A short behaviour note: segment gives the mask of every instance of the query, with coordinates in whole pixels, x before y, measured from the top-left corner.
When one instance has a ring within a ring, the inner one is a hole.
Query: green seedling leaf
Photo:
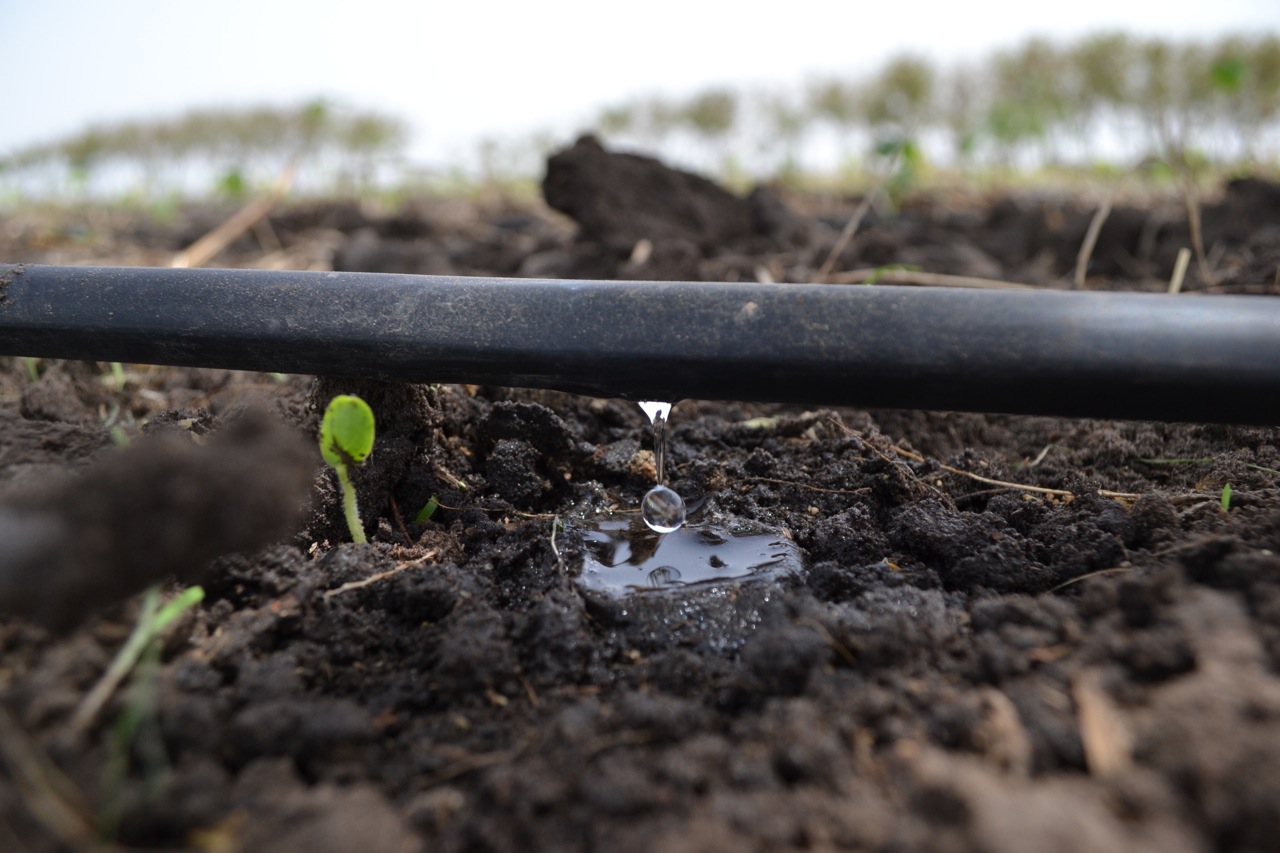
[[[1232,489],[1230,483],[1226,483],[1223,488],[1220,499],[1220,504],[1221,510],[1225,513],[1229,511],[1232,497]]]
[[[422,508],[415,518],[415,523],[420,524],[431,518],[439,507],[439,503],[436,497],[432,496]]]
[[[362,463],[372,450],[375,432],[375,423],[373,414],[367,403],[358,397],[350,395],[339,395],[332,400],[327,408],[321,425],[320,448],[326,462],[336,468]]]
[[[205,592],[201,586],[193,586],[186,589],[163,605],[156,613],[151,628],[153,638],[161,634],[171,624],[189,609],[203,600]]]
[[[355,491],[350,479],[348,468],[365,460],[373,449],[375,430],[374,416],[368,404],[358,397],[350,395],[341,395],[334,397],[327,408],[320,429],[320,450],[325,460],[336,472],[343,496],[344,514],[354,543],[363,543],[367,541],[359,515]]]

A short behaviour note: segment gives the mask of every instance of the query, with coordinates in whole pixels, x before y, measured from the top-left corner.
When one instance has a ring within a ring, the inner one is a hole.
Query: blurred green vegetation
[[[193,110],[176,117],[95,125],[65,138],[11,152],[0,159],[0,181],[27,178],[27,182],[53,191],[41,194],[59,195],[69,188],[75,195],[88,192],[100,176],[112,171],[127,176],[131,194],[152,198],[171,193],[194,172],[210,175],[204,193],[236,198],[246,195],[255,184],[267,184],[292,163],[305,161],[313,174],[324,174],[324,183],[354,190],[370,185],[380,164],[399,155],[408,139],[408,127],[401,119],[372,112],[341,107],[320,98],[292,107],[263,106]]]
[[[713,172],[732,185],[775,179],[803,188],[840,188],[865,183],[893,160],[891,192],[902,193],[945,175],[963,180],[997,179],[1007,183],[1050,173],[1113,177],[1143,163],[1147,180],[1173,180],[1194,172],[1273,171],[1280,152],[1280,35],[1231,36],[1212,41],[1175,41],[1102,32],[1069,44],[1036,38],[969,64],[944,67],[918,55],[901,55],[863,78],[829,77],[786,88],[740,90],[721,85],[680,97],[640,96],[606,106],[587,123],[611,145],[655,154],[680,165]],[[89,198],[115,178],[115,195],[154,200],[192,191],[191,174],[201,175],[195,194],[236,199],[265,186],[290,163],[303,163],[301,189],[337,194],[498,192],[515,197],[533,196],[545,153],[568,141],[565,134],[537,133],[478,142],[470,169],[459,164],[429,169],[406,162],[407,124],[396,118],[318,100],[296,106],[196,110],[173,118],[95,126],[66,138],[0,155],[0,203],[27,193],[56,198]]]
[[[903,164],[917,180],[927,173],[927,152],[954,173],[1056,169],[1100,169],[1160,160],[1176,171],[1192,163],[1243,168],[1272,167],[1280,135],[1280,35],[1230,36],[1211,42],[1177,42],[1102,32],[1068,44],[1037,38],[969,65],[942,67],[921,56],[905,55],[890,60],[879,72],[860,79],[829,78],[813,80],[797,91],[735,92],[723,88],[674,103],[651,97],[609,106],[600,114],[596,129],[607,139],[662,150],[674,138],[705,135],[705,109],[698,109],[714,94],[718,146],[740,145],[774,154],[757,160],[757,177],[789,178],[803,171],[803,151],[820,139],[835,147],[842,166],[852,162],[871,172],[887,150],[907,153]]]

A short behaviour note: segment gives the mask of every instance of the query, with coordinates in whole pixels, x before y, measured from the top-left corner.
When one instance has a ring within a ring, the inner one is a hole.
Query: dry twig
[[[905,285],[983,289],[1009,289],[1026,290],[1037,289],[1032,285],[993,279],[897,269],[883,269],[869,268],[828,275],[823,279],[826,283],[855,284],[873,281]]]
[[[1082,289],[1084,285],[1088,266],[1102,228],[1111,211],[1113,203],[1113,194],[1108,194],[1091,220],[1087,230],[1078,254],[1073,280],[1073,289]]]
[[[242,234],[257,225],[284,196],[288,191],[294,179],[298,164],[296,159],[290,161],[281,172],[267,195],[249,203],[217,227],[183,251],[174,256],[170,263],[172,268],[189,268],[200,267],[209,262]]]
[[[1113,567],[1087,573],[1070,579],[1051,588],[1046,592],[1051,593],[1059,591],[1067,587],[1091,578],[1116,574],[1120,574],[1132,571],[1132,567]]]
[[[70,849],[88,849],[96,836],[88,807],[78,789],[20,727],[4,708],[0,705],[0,763],[28,811],[45,829]]]
[[[1131,738],[1115,704],[1102,688],[1096,671],[1088,670],[1076,676],[1072,682],[1072,693],[1078,713],[1081,739],[1089,772],[1098,777],[1107,778],[1121,774],[1133,765]]]
[[[846,224],[819,271],[816,280],[820,283],[826,283],[840,256],[846,248],[871,207],[875,198],[883,189],[895,171],[901,158],[901,149],[892,156]]]
[[[938,467],[947,472],[966,477],[985,484],[1036,493],[1065,497],[1074,497],[1073,493],[1066,490],[1032,486],[990,478],[950,466],[939,462]],[[926,461],[923,456],[894,445],[893,451],[903,457],[918,462]]]
[[[1177,294],[1181,292],[1183,283],[1189,262],[1191,253],[1185,246],[1179,249],[1168,290],[1168,294]]]
[[[325,600],[342,593],[366,587],[407,570],[420,566],[436,557],[439,551],[433,550],[414,560],[399,564],[395,568],[375,574],[361,580],[346,583],[336,588],[329,590],[324,593]]]
[[[856,489],[840,489],[820,487],[791,480],[755,476],[744,478],[745,482],[760,482],[795,487],[816,492],[830,494],[854,495],[867,493],[871,490],[867,487]]]
[[[1192,245],[1195,251],[1198,266],[1204,285],[1213,286],[1216,282],[1204,249],[1201,215],[1201,208],[1193,177],[1183,174],[1183,198],[1187,213]]]

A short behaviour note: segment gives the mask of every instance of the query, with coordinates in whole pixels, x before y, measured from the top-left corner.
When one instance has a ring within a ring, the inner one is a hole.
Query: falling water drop
[[[667,402],[649,401],[640,401],[638,404],[649,418],[652,424],[658,419],[667,420],[670,414],[672,404]]]
[[[657,485],[644,496],[641,506],[643,520],[649,528],[658,533],[669,533],[678,529],[684,524],[686,516],[685,503],[678,493],[663,485]]]
[[[666,424],[672,407],[672,403],[656,401],[640,401],[639,405],[649,418],[653,427],[654,451],[657,485],[644,496],[641,507],[643,520],[654,531],[660,533],[670,533],[680,528],[685,523],[686,511],[684,502],[680,495],[665,485],[665,460]]]
[[[655,464],[657,475],[657,484],[662,485],[665,481],[665,461],[666,425],[672,407],[672,403],[653,401],[640,401],[639,405],[649,418],[653,427]]]

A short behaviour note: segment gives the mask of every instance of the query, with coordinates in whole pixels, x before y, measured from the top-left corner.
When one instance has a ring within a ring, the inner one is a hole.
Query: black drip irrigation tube
[[[1266,297],[976,290],[874,286],[575,281],[276,271],[0,265],[0,354],[433,382],[533,387],[638,400],[711,399],[1269,425],[1280,424],[1280,299]]]

